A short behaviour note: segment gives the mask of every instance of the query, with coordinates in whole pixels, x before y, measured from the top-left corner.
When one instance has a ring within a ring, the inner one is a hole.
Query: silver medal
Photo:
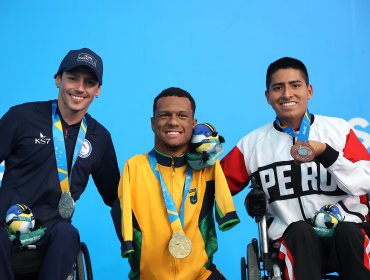
[[[67,219],[71,217],[74,211],[75,203],[72,197],[70,192],[63,192],[59,201],[58,207],[59,213],[62,218]]]

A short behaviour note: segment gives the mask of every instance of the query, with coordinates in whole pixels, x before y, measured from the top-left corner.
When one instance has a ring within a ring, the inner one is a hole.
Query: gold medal
[[[191,240],[182,232],[178,233],[174,233],[169,243],[169,251],[172,256],[178,259],[181,259],[187,257],[190,253],[192,249],[192,247]]]
[[[291,154],[293,158],[298,164],[301,163],[308,162],[312,161],[315,157],[315,152],[313,148],[308,142],[303,141],[299,141],[293,145],[290,151]]]

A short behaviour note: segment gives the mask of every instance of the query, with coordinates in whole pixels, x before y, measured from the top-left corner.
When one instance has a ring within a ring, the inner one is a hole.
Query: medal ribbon
[[[184,215],[185,201],[190,187],[190,183],[192,179],[192,169],[189,167],[187,167],[186,172],[186,176],[184,186],[184,191],[181,205],[180,210],[180,216],[178,213],[174,202],[167,188],[162,176],[159,171],[156,167],[157,165],[157,161],[155,155],[154,149],[149,152],[148,157],[151,168],[154,174],[155,174],[161,185],[161,189],[163,194],[164,201],[166,206],[168,216],[171,226],[173,232],[183,232],[184,224]]]
[[[61,120],[59,115],[57,111],[57,103],[55,100],[52,104],[52,108],[53,138],[54,148],[58,173],[61,188],[62,192],[70,192],[70,184],[72,172],[73,167],[77,159],[82,147],[85,137],[87,129],[87,124],[85,115],[81,121],[80,127],[75,146],[73,156],[70,174],[68,175],[68,169],[64,138],[63,133]]]
[[[280,123],[279,119],[276,116],[276,123],[281,127],[284,132],[290,135],[295,138],[297,139],[295,140],[301,141],[308,142],[309,136],[310,126],[311,122],[310,115],[308,109],[307,110],[304,115],[300,125],[300,128],[298,134],[294,131],[292,127],[289,126],[283,127]]]

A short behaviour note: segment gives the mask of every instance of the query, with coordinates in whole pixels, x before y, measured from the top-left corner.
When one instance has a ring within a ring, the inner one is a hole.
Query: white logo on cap
[[[79,53],[78,57],[77,58],[78,61],[84,61],[94,66],[95,67],[96,67],[97,61],[96,59],[89,54],[85,53]]]
[[[92,151],[92,146],[90,142],[86,139],[85,139],[80,151],[79,156],[79,157],[84,158],[88,158]]]

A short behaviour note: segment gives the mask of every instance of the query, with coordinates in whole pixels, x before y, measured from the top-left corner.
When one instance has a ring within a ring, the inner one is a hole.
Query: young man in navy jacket
[[[58,279],[65,280],[71,271],[80,247],[79,233],[71,223],[71,219],[74,209],[74,203],[84,191],[91,175],[98,190],[106,204],[112,207],[117,197],[117,189],[120,175],[115,151],[110,134],[107,129],[86,112],[95,98],[100,95],[103,75],[103,62],[99,55],[87,48],[69,51],[62,61],[54,77],[56,85],[59,91],[57,100],[26,103],[12,107],[0,120],[0,162],[5,161],[5,169],[0,190],[0,222],[5,222],[7,209],[15,204],[23,204],[29,206],[35,218],[47,230],[36,245],[46,253],[39,275],[39,279]],[[11,245],[6,227],[0,227],[0,279],[14,279],[10,263]]]

